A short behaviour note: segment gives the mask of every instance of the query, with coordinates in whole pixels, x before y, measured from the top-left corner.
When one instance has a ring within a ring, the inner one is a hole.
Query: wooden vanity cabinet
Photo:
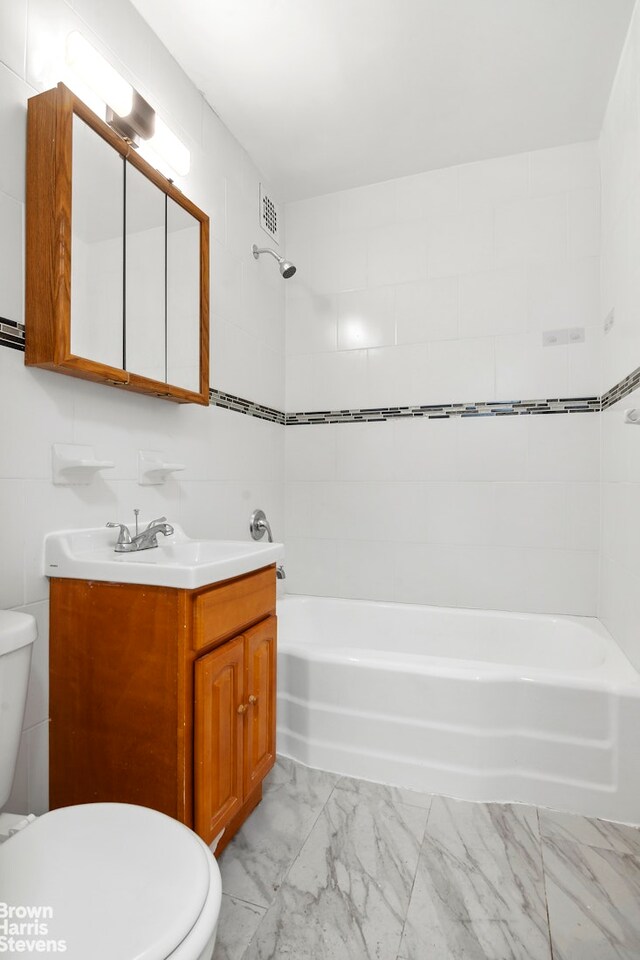
[[[219,854],[262,797],[262,781],[275,762],[276,655],[275,569],[274,565],[238,578],[195,591],[158,587],[56,578],[51,580],[50,667],[50,808],[96,801],[130,802],[155,808],[189,825],[209,844],[224,830],[215,852]]]
[[[273,765],[275,758],[275,680],[276,626],[275,617],[270,617],[245,633],[195,661],[195,717],[194,740],[195,762],[195,829],[201,836],[214,838],[241,811],[245,799],[252,795]]]

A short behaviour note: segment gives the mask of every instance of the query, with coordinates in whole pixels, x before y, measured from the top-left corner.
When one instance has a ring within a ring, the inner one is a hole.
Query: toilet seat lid
[[[193,928],[200,914],[209,890],[210,869],[206,850],[200,839],[181,823],[148,808],[116,803],[100,803],[62,808],[44,815],[0,846],[0,900],[14,906],[51,907],[51,915],[41,918],[48,928],[44,940],[65,940],[67,960],[166,960]]]

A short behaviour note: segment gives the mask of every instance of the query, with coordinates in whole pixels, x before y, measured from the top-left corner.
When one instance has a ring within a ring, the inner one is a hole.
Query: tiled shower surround
[[[287,256],[302,266],[299,283],[286,286],[287,364],[285,501],[288,590],[355,598],[586,615],[596,614],[599,536],[599,439],[601,323],[599,301],[599,145],[589,142],[439,170],[290,204],[286,206]],[[585,341],[543,347],[543,332],[582,329]]]

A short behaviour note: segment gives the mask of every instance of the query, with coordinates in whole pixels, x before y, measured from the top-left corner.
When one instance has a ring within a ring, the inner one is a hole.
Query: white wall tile
[[[598,256],[552,263],[534,264],[529,268],[528,300],[531,329],[543,331],[573,327],[590,327],[600,324],[601,317],[599,293],[599,273],[600,265]]]
[[[599,482],[599,417],[589,414],[572,414],[568,415],[537,415],[526,418],[528,429],[528,478],[532,480]]]
[[[600,196],[598,188],[580,191],[574,191],[568,194],[568,218],[569,241],[568,248],[570,257],[589,257],[598,255],[600,247]]]
[[[365,393],[367,372],[367,350],[354,350],[324,354],[318,354],[313,357],[313,409],[327,410],[334,409],[347,409],[359,407]]]
[[[533,612],[552,612],[582,616],[596,616],[597,609],[598,555],[596,551],[586,551],[540,550],[537,555],[531,554],[528,559],[527,582],[529,597],[527,609]]]
[[[568,547],[569,537],[569,521],[567,513],[567,487],[560,483],[501,483],[495,485],[496,511],[494,532],[496,545],[556,549]]]
[[[338,194],[338,219],[340,232],[347,233],[356,230],[364,230],[372,228],[383,227],[393,224],[396,218],[396,181],[392,180],[371,185],[343,191]]]
[[[341,570],[339,560],[340,544],[329,540],[296,538],[288,536],[286,564],[287,578],[287,591],[292,593],[333,597],[339,595]]]
[[[533,196],[544,196],[550,194],[558,194],[583,189],[596,189],[599,185],[599,165],[597,144],[594,140],[536,151],[531,154],[531,190]]]
[[[22,253],[23,247],[23,204],[7,195],[0,193],[0,261],[3,265],[3,281],[0,287],[0,316],[19,322],[24,322]]]
[[[533,334],[519,334],[497,337],[495,342],[496,388],[497,397],[502,400],[565,397],[569,395],[569,351],[574,348],[567,345],[544,346],[541,332]],[[597,384],[594,384],[593,392],[597,392]]]
[[[455,547],[422,543],[398,543],[393,545],[392,552],[393,576],[394,580],[393,599],[405,603],[421,603],[445,606],[455,606],[459,604],[460,591],[459,551]]]
[[[460,166],[458,175],[460,207],[464,209],[475,206],[491,206],[501,202],[506,202],[527,197],[529,192],[529,165],[530,159],[528,154],[519,154],[467,164]]]
[[[430,372],[430,358],[431,344],[419,343],[371,349],[367,350],[366,387],[363,407],[369,407],[418,404],[426,402]]]
[[[524,480],[527,476],[528,438],[528,417],[516,416],[512,417],[460,419],[457,431],[457,444],[458,475],[461,480],[476,481],[509,481]]]
[[[600,382],[602,347],[602,330],[598,327],[591,327],[584,331],[585,338],[584,342],[571,344],[568,350],[568,383],[567,392],[569,396],[574,397],[594,396],[600,394]]]
[[[338,233],[339,217],[340,195],[335,193],[287,204],[286,213],[286,229],[288,242],[294,242],[299,235],[305,236],[309,232],[317,236],[329,236]]]
[[[338,315],[337,342],[338,350],[358,349],[391,345],[395,344],[394,287],[378,287],[365,290],[360,290],[338,294]]]
[[[315,357],[309,353],[303,355],[287,357],[285,366],[286,372],[286,406],[288,412],[313,410],[315,399],[313,389],[314,363]]]
[[[287,286],[286,313],[286,353],[290,355],[333,351],[337,349],[337,330],[338,294],[328,294],[316,293],[304,283]]]
[[[527,262],[557,260],[567,255],[567,197],[563,194],[544,197],[519,200],[495,207],[495,253],[497,265],[506,265]]]
[[[526,331],[528,320],[528,282],[525,267],[513,267],[483,273],[466,275],[460,279],[460,319],[459,334],[461,338],[469,338]]]
[[[395,310],[397,343],[412,343],[443,339],[458,339],[459,291],[458,277],[441,277],[421,282],[398,285],[395,289]]]
[[[413,176],[401,178],[396,181],[397,218],[399,222],[410,220],[423,220],[438,215],[450,216],[458,213],[458,187],[459,167],[451,167],[444,169],[429,171]]]
[[[37,622],[37,638],[32,647],[30,679],[23,726],[25,729],[47,721],[49,714],[49,610],[47,601],[42,601],[38,603],[30,604],[18,608],[23,612],[35,617]]]
[[[213,239],[211,245],[211,259],[212,275],[214,279],[211,290],[211,312],[213,317],[227,322],[236,323],[241,319],[243,303],[243,267],[242,260],[227,249],[223,242]]]
[[[20,743],[15,772],[11,791],[6,804],[3,808],[4,812],[23,814],[28,812],[29,803],[28,792],[29,763],[27,739],[27,734],[24,730],[20,739]]]
[[[0,62],[7,65],[18,76],[23,77],[25,72],[27,0],[11,0],[0,5]]]
[[[342,425],[320,425],[314,428],[298,427],[291,427],[285,431],[285,473],[288,481],[319,481],[336,479],[336,459],[337,435]]]
[[[11,408],[11,416],[4,419],[3,428],[3,441],[0,445],[0,478],[51,478],[51,442],[72,442],[74,398],[67,379],[51,373],[34,369],[25,369],[23,355],[12,350],[0,349],[0,386],[6,399],[7,409]]]
[[[394,442],[395,434],[393,420],[380,423],[340,424],[335,430],[336,454],[336,478],[342,480],[393,480],[396,473],[394,461]]]
[[[0,608],[8,608],[20,605],[24,602],[23,570],[25,546],[25,533],[24,529],[27,512],[23,482],[19,480],[0,480],[0,516],[4,542],[8,546],[2,563],[2,574],[0,578]]]
[[[49,722],[48,720],[29,728],[25,732],[27,747],[28,781],[28,812],[38,816],[48,811],[49,805]]]
[[[337,258],[337,291],[350,291],[364,288],[367,283],[367,239],[368,235],[365,230],[340,234],[336,237],[327,241],[334,244]],[[304,262],[301,267],[304,269]]]
[[[492,338],[480,338],[478,339],[435,341],[429,345],[429,367],[424,388],[424,403],[439,403],[466,402],[474,400],[486,401],[496,399],[494,342]]]
[[[568,535],[568,545],[571,549],[597,551],[600,546],[600,512],[601,488],[599,483],[570,483],[565,485],[567,501]]]
[[[450,276],[490,269],[494,265],[492,209],[488,208],[462,210],[456,215],[437,218],[427,222],[425,226],[428,233],[428,271],[430,277]]]
[[[428,528],[428,539],[430,543],[462,545],[490,544],[493,540],[493,532],[495,527],[497,506],[493,484],[468,482],[462,483],[431,483],[426,485],[425,507],[429,513]]]
[[[373,229],[368,233],[367,264],[367,277],[369,286],[415,282],[427,277],[427,237],[422,223],[411,221]]]
[[[25,196],[26,115],[24,107],[26,99],[31,96],[33,92],[22,79],[10,69],[0,64],[0,139],[4,145],[11,143],[12,148],[4,151],[3,161],[0,167],[0,191],[20,203]],[[4,3],[0,9],[0,37],[2,37],[2,18],[10,16],[9,11],[13,5]],[[23,5],[18,3],[16,9]]]
[[[337,556],[339,577],[338,596],[353,599],[388,599],[393,590],[393,572],[389,554],[389,547],[387,543],[372,541],[353,541],[341,543]]]
[[[459,467],[457,458],[458,444],[458,432],[461,422],[458,418],[446,419],[408,418],[391,421],[394,434],[394,445],[392,458],[396,480],[437,481],[458,479]]]

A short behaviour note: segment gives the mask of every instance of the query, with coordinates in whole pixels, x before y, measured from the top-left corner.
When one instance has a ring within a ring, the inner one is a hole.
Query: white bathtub
[[[278,750],[312,767],[405,787],[473,800],[521,801],[624,822],[640,823],[640,678],[603,626],[595,619],[447,609],[414,605],[292,596],[279,601]]]

